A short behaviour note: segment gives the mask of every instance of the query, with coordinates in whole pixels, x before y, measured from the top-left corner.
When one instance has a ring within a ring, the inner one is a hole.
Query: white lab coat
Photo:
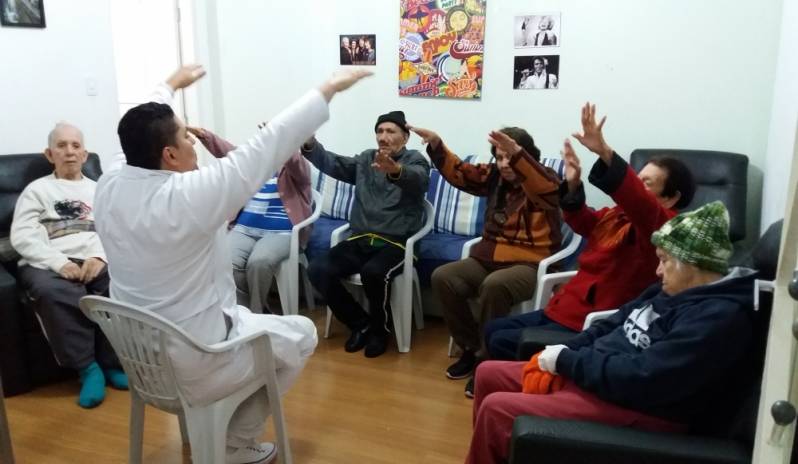
[[[230,256],[226,243],[226,222],[263,184],[328,118],[328,105],[319,91],[311,91],[278,115],[253,137],[223,158],[197,170],[184,173],[146,169],[125,165],[102,176],[97,187],[95,203],[96,227],[107,253],[112,298],[148,309],[174,322],[202,342],[212,344],[228,339],[224,313],[233,321],[229,338],[262,328],[269,329],[278,370],[278,383],[284,392],[292,382],[317,344],[315,325],[306,317],[256,315],[237,305]],[[174,343],[169,350],[185,397],[192,404],[206,404],[225,396],[252,374],[253,355],[248,348],[222,354],[200,354]],[[172,97],[168,89],[160,91],[162,103]]]

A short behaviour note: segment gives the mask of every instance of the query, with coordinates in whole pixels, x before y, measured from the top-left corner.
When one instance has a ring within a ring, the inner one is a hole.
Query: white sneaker
[[[274,444],[269,442],[264,442],[256,446],[249,446],[236,449],[234,452],[226,454],[226,464],[267,464],[273,461],[276,456],[276,449]]]

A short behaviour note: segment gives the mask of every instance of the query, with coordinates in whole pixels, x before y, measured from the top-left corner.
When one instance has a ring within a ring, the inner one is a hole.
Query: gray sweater
[[[341,156],[326,150],[321,143],[316,142],[313,148],[307,151],[303,149],[302,154],[322,172],[341,181],[355,185],[355,199],[350,218],[351,227],[354,234],[375,233],[390,239],[403,241],[421,228],[424,222],[424,198],[428,189],[430,165],[418,151],[403,149],[393,158],[403,166],[399,180],[392,180],[385,174],[374,169],[371,165],[377,153],[377,149],[368,149],[355,156],[349,157]]]

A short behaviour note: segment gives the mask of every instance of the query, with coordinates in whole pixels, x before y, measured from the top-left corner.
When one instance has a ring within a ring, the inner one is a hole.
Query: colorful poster
[[[401,0],[401,13],[399,51],[399,95],[404,96],[435,97],[466,99],[477,99],[481,98],[486,0]]]

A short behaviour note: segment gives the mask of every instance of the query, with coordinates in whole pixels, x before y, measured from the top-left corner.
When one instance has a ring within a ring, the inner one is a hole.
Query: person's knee
[[[383,286],[392,279],[392,275],[397,275],[396,266],[401,267],[402,263],[398,263],[393,267],[387,268],[382,264],[371,261],[365,264],[360,271],[361,279],[364,285],[371,286]]]
[[[500,277],[494,272],[486,277],[480,286],[479,291],[479,298],[484,301],[491,301],[500,298],[507,299],[511,296],[507,284],[507,282]]]
[[[435,269],[431,276],[431,285],[434,290],[438,291],[443,288],[451,286],[452,273],[449,264],[444,265],[440,266]]]
[[[254,272],[260,272],[265,271],[273,274],[277,271],[280,261],[270,256],[250,256],[250,258],[246,264],[246,271],[249,275]]]

